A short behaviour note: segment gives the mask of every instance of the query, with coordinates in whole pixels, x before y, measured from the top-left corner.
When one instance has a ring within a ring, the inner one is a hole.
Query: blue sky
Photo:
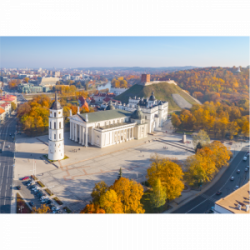
[[[58,68],[67,67],[131,67],[135,66],[144,67],[195,66],[201,67],[212,66],[219,66],[224,67],[241,66],[246,67],[249,63],[249,37],[0,37],[0,67],[27,67],[36,68],[40,67],[45,68],[54,67]]]

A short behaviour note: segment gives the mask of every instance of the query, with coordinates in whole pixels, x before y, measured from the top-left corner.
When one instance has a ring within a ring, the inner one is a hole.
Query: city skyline
[[[245,67],[249,64],[249,37],[0,37],[1,51],[0,67],[13,68],[21,68],[25,67],[32,68],[71,68],[110,67],[150,67],[154,68],[163,67],[180,67],[184,66],[207,67],[215,66],[224,67],[240,66]]]

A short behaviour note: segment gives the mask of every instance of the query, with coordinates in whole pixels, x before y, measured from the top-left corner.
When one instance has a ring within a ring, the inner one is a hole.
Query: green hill
[[[184,98],[188,103],[189,103],[193,105],[198,103],[193,99],[178,86],[164,82],[161,83],[155,84],[154,84],[147,86],[135,85],[133,86],[123,93],[115,98],[116,99],[122,101],[122,103],[128,103],[129,96],[130,97],[135,97],[133,96],[144,98],[150,97],[152,91],[154,91],[154,96],[155,94],[156,99],[169,102],[169,111],[174,110],[181,110],[181,108],[177,105],[173,99],[172,94],[178,94]]]

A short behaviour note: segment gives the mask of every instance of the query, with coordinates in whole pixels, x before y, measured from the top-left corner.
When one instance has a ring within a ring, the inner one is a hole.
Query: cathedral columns
[[[72,130],[71,121],[70,124],[70,140],[72,138],[71,133],[72,135]]]
[[[79,125],[79,144],[81,144],[82,140],[82,126]]]
[[[77,124],[73,124],[76,126],[74,126],[75,130],[75,142],[77,142],[77,136],[78,138],[77,133]]]
[[[85,147],[88,147],[88,127],[86,127],[85,134]]]

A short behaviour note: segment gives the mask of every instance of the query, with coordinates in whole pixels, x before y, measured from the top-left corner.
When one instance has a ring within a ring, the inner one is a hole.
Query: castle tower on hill
[[[50,109],[49,124],[49,146],[48,159],[51,160],[60,160],[64,158],[64,131],[63,126],[64,128],[63,110],[59,101],[58,100],[57,93],[55,93],[55,100]]]
[[[142,74],[141,77],[141,83],[145,83],[150,82],[150,74]]]

